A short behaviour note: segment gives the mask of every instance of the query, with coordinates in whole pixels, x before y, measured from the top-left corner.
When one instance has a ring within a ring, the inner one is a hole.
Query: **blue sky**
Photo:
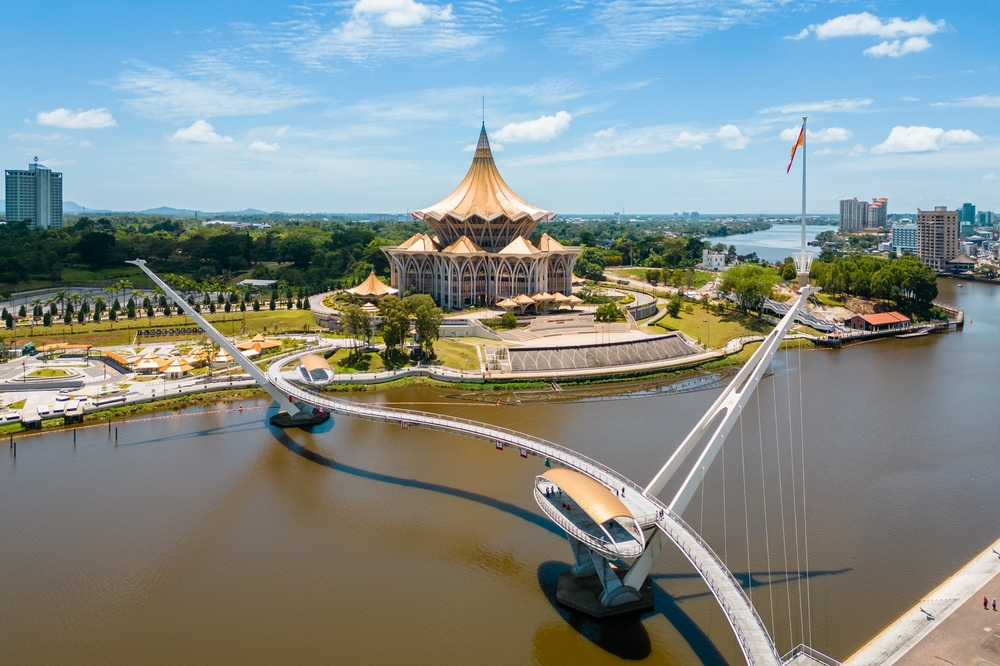
[[[1000,210],[1000,6],[994,0],[962,3],[763,0],[616,0],[601,2],[350,0],[323,4],[229,2],[6,4],[2,104],[0,108],[0,150],[5,168],[23,168],[33,155],[65,174],[65,198],[91,208],[140,209],[164,205],[212,210],[400,212],[430,205],[449,193],[466,171],[480,123],[482,95],[486,96],[486,124],[502,174],[515,191],[533,204],[563,213],[650,213],[695,210],[705,213],[795,212],[800,207],[799,171],[784,172],[800,116],[809,115],[809,211],[836,212],[839,198],[887,196],[890,213],[972,201],[981,208]]]

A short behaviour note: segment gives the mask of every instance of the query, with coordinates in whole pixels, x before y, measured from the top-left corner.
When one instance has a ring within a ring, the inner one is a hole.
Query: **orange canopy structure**
[[[398,290],[388,286],[379,280],[373,270],[368,278],[363,282],[357,286],[346,291],[354,296],[361,298],[380,298],[389,295],[394,295],[398,293]]]

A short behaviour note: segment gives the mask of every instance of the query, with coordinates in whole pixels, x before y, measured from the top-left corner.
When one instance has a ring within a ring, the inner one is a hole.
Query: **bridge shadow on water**
[[[710,592],[680,596],[671,595],[657,581],[673,579],[700,578],[699,574],[652,574],[655,610],[644,613],[631,613],[600,620],[563,607],[556,600],[556,589],[559,575],[571,567],[568,563],[549,561],[539,565],[537,575],[540,588],[555,612],[579,635],[606,652],[626,660],[643,660],[652,654],[651,639],[642,621],[657,615],[663,615],[685,641],[703,665],[710,666],[726,666],[728,662],[711,639],[680,605],[684,601],[710,595]],[[508,513],[561,538],[565,536],[562,530],[544,517],[509,502],[475,492],[435,483],[381,473],[338,462],[332,458],[306,448],[297,442],[283,429],[266,426],[281,445],[291,452],[309,461],[335,471],[378,482],[443,494],[481,504]],[[764,572],[733,573],[745,590],[750,584],[755,589],[779,583],[791,583],[799,574],[802,578],[845,573],[850,569],[832,571],[786,572],[772,571],[769,581],[760,582]],[[546,652],[536,636],[536,658],[544,662]],[[332,427],[332,420],[310,430],[313,434]],[[558,660],[558,654],[552,654],[553,660]]]

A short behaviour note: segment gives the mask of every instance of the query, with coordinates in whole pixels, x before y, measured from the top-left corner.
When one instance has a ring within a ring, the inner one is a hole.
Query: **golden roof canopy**
[[[465,177],[454,191],[436,204],[410,213],[411,218],[427,221],[437,234],[443,244],[451,244],[462,235],[468,235],[475,243],[492,251],[507,244],[514,236],[530,234],[540,221],[553,219],[557,214],[531,205],[516,195],[501,177],[495,163],[484,126],[483,126],[471,165]],[[480,218],[480,222],[470,223],[470,218]],[[497,228],[488,229],[491,224]]]

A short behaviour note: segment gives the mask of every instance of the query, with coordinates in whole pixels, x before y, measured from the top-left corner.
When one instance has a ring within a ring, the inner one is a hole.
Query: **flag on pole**
[[[794,145],[792,146],[791,151],[790,161],[786,170],[786,174],[789,173],[798,147],[803,146],[805,142],[805,124],[804,122],[802,128]]]

